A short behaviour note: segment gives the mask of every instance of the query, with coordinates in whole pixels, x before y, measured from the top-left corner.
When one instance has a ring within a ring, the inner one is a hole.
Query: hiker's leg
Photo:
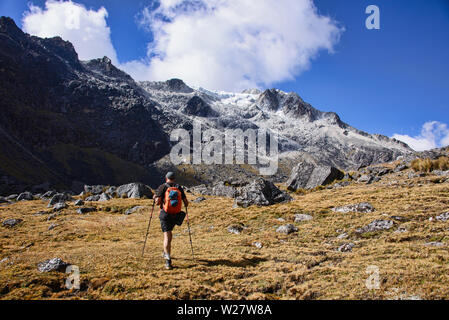
[[[164,253],[168,255],[169,257],[171,254],[171,247],[172,235],[172,231],[167,231],[169,232],[164,232]]]

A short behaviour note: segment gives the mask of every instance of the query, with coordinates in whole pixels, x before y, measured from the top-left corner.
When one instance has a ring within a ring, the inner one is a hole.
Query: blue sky
[[[116,56],[116,63],[137,78],[153,78],[161,81],[165,74],[167,79],[175,75],[178,71],[184,75],[177,77],[198,80],[199,85],[210,84],[208,89],[229,89],[229,84],[241,80],[239,87],[255,83],[260,87],[275,87],[285,91],[295,91],[305,100],[320,110],[337,112],[344,121],[362,130],[397,137],[422,149],[449,143],[449,64],[449,0],[369,0],[313,0],[319,15],[329,16],[333,22],[329,25],[324,21],[308,21],[316,28],[322,30],[323,40],[317,44],[311,40],[304,51],[301,43],[289,47],[288,39],[295,41],[295,33],[304,32],[305,25],[295,24],[286,35],[282,25],[272,24],[268,13],[266,29],[259,16],[254,18],[260,30],[277,30],[288,41],[279,45],[286,47],[282,56],[269,51],[262,56],[250,49],[246,58],[244,50],[235,56],[234,60],[251,61],[255,63],[241,74],[236,74],[240,67],[237,63],[228,67],[233,72],[217,80],[217,74],[223,74],[223,69],[217,69],[217,73],[196,79],[191,77],[195,70],[184,70],[183,61],[193,65],[204,60],[186,60],[178,54],[180,50],[194,56],[196,38],[188,44],[183,44],[182,31],[173,27],[191,28],[196,21],[220,24],[218,19],[204,16],[197,20],[191,17],[190,24],[182,24],[176,15],[185,15],[186,11],[162,11],[167,19],[177,23],[165,24],[159,29],[153,24],[154,16],[150,14],[157,5],[152,1],[90,0],[75,1],[96,12],[103,6],[108,14],[104,18],[110,30],[110,44],[106,44],[104,51]],[[213,40],[213,32],[219,32],[220,36],[239,33],[240,29],[231,28],[225,29],[214,26],[211,32],[198,35],[198,47],[213,57],[225,50],[226,55],[233,54],[233,47]],[[149,67],[154,50],[163,50],[163,57],[170,57],[170,49],[159,44],[154,47],[153,34],[162,31],[173,30],[167,35],[181,43],[174,50],[173,57],[180,57],[178,62],[160,61],[158,68]],[[29,6],[28,1],[0,0],[0,15],[11,16],[24,29],[22,19]],[[44,30],[40,26],[50,19],[40,18],[25,27],[40,36],[60,32],[70,38],[72,34],[59,29],[57,22]],[[380,8],[380,30],[368,30],[365,26],[365,8],[372,3]],[[296,60],[291,49],[299,48],[295,53],[310,52],[303,63],[285,63],[285,60]],[[285,14],[288,22],[300,20],[277,7],[282,18]],[[32,4],[43,9],[46,1],[42,0],[31,0]],[[100,55],[99,51],[90,52],[85,48],[87,54]],[[215,65],[211,62],[205,69],[214,69]],[[77,49],[77,39],[74,35],[72,41]],[[217,43],[217,49],[211,48],[211,43]],[[266,12],[273,12],[267,3]],[[265,7],[258,5],[262,15]],[[335,36],[335,28],[339,28],[339,35]],[[223,38],[224,43],[233,39]],[[251,30],[251,35],[259,30]],[[254,1],[255,6],[262,2]],[[225,60],[216,59],[222,64]],[[307,9],[298,8],[308,13]],[[171,2],[180,0],[165,0]],[[254,14],[249,10],[248,15]],[[269,61],[264,60],[268,55]]]

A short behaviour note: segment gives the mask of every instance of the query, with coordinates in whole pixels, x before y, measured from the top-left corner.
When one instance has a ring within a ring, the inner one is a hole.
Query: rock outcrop
[[[344,173],[338,169],[330,166],[315,165],[315,164],[310,162],[302,161],[293,168],[290,177],[287,182],[287,186],[288,190],[295,191],[302,189],[311,189],[315,188],[319,186],[324,186],[329,184],[337,180],[343,179]]]

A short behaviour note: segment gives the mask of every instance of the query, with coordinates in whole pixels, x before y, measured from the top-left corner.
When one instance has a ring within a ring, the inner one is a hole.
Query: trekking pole
[[[143,248],[142,253],[142,258],[144,255],[144,253],[147,240],[150,228],[152,218],[154,210],[155,204],[154,198],[153,200],[153,204],[151,213],[148,226],[147,229],[147,230],[146,234]]]
[[[192,256],[192,260],[195,261],[193,247],[191,235],[189,219],[188,214],[188,210],[186,206],[186,214],[188,229],[190,242],[191,246]]]

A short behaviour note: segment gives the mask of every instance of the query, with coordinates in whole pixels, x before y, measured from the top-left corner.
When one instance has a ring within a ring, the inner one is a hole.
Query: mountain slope
[[[169,160],[170,143],[169,137],[172,130],[180,128],[191,130],[194,120],[200,121],[205,128],[245,130],[263,128],[279,134],[280,161],[278,174],[271,179],[284,182],[291,169],[300,159],[307,158],[319,163],[330,164],[345,170],[391,160],[412,152],[405,144],[379,135],[370,135],[343,123],[335,113],[321,112],[305,102],[296,94],[273,89],[262,92],[255,89],[237,93],[216,92],[190,87],[180,80],[174,79],[164,82],[136,82],[127,74],[113,66],[107,57],[80,62],[72,44],[59,38],[43,39],[23,33],[10,18],[0,17],[0,138],[4,141],[0,154],[5,161],[0,162],[0,193],[21,191],[46,182],[57,188],[77,190],[83,183],[116,185],[136,180],[155,186],[163,176],[163,172],[170,169],[181,171],[184,183],[193,184],[223,179],[234,175],[240,178],[252,177],[258,173],[257,167],[246,165],[182,166],[174,167]]]

